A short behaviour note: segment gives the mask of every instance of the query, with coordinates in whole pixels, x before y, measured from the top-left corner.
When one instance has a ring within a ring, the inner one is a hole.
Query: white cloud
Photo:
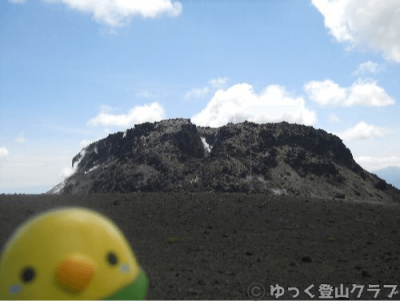
[[[81,156],[79,160],[75,161],[72,167],[63,168],[63,169],[60,176],[64,179],[68,178],[69,177],[75,173],[78,167],[78,165],[84,157],[86,153],[86,151],[85,150],[81,150],[80,154]]]
[[[196,97],[198,98],[204,96],[208,93],[210,89],[207,87],[203,87],[205,88],[197,89],[193,89],[186,93],[185,98],[189,98]]]
[[[77,166],[76,168],[76,164],[75,163],[73,168],[69,167],[63,168],[63,169],[60,175],[61,176],[63,180],[69,177],[75,173]]]
[[[182,6],[180,2],[171,2],[171,0],[147,0],[143,1],[131,0],[45,0],[49,3],[62,3],[72,9],[82,12],[92,14],[95,20],[106,24],[113,27],[120,27],[126,25],[134,16],[141,16],[145,18],[154,18],[162,14],[167,14],[172,17],[178,16],[182,11]]]
[[[114,115],[107,112],[102,112],[98,115],[90,120],[87,124],[91,126],[118,126],[126,128],[127,127],[131,127],[137,124],[145,122],[150,122],[159,121],[165,118],[164,109],[156,102],[148,105],[138,106],[133,108],[126,114]]]
[[[208,85],[208,86],[201,88],[196,88],[191,90],[184,96],[186,99],[196,97],[194,98],[199,98],[204,96],[208,94],[210,92],[223,88],[226,84],[228,82],[229,78],[225,77],[220,77],[213,79],[209,80]]]
[[[379,64],[371,62],[372,61],[366,61],[368,62],[361,63],[358,67],[356,71],[354,73],[355,75],[359,74],[372,73],[377,73],[381,71],[382,71],[382,67]]]
[[[304,90],[308,93],[308,97],[312,100],[319,103],[321,105],[338,105],[341,103],[343,103],[346,97],[346,89],[341,87],[337,84],[330,80],[326,80],[324,81],[310,81],[304,86]]]
[[[4,147],[0,147],[0,158],[5,157],[9,155],[9,153],[8,149]]]
[[[377,137],[381,137],[385,135],[388,131],[387,129],[367,124],[367,123],[363,122],[359,122],[357,125],[352,128],[346,130],[342,133],[337,134],[338,136],[344,140],[356,140],[360,139],[362,140],[371,139]]]
[[[215,79],[211,79],[209,82],[209,84],[213,87],[218,89],[219,88],[223,88],[226,83],[227,83],[229,79],[227,77],[221,78],[223,77],[219,77]]]
[[[23,4],[27,1],[25,0],[9,0],[9,2],[17,4]]]
[[[345,105],[348,106],[358,105],[371,106],[383,106],[392,105],[396,102],[388,95],[386,93],[383,88],[377,85],[376,81],[368,80],[359,80],[349,88],[349,93]]]
[[[17,143],[24,143],[25,141],[25,137],[24,132],[21,132],[15,139],[14,141]]]
[[[237,84],[225,90],[218,90],[204,109],[191,118],[194,124],[204,126],[217,127],[225,125],[230,122],[235,123],[242,122],[246,120],[258,123],[286,121],[296,123],[310,125],[314,124],[317,120],[315,112],[306,109],[304,100],[301,98],[294,98],[288,95],[283,87],[276,85],[269,85],[262,93],[258,95],[253,91],[253,87],[248,84],[244,83],[242,84]]]
[[[312,0],[312,3],[324,17],[324,24],[332,36],[339,42],[347,42],[352,48],[360,46],[367,45],[370,49],[383,52],[385,58],[400,63],[400,20],[399,16],[400,6],[400,1],[395,0]]]
[[[373,172],[373,171],[385,168],[389,166],[400,166],[400,157],[398,156],[382,157],[360,156],[356,158],[355,157],[355,161],[367,170]]]
[[[386,106],[395,104],[394,99],[389,96],[382,87],[377,85],[376,81],[370,80],[364,80],[358,79],[351,87],[343,88],[331,80],[317,81],[311,81],[305,84],[304,89],[310,99],[324,106],[326,105],[339,106],[353,106],[357,105],[364,106]]]

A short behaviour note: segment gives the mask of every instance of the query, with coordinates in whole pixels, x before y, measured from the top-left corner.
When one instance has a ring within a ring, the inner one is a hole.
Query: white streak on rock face
[[[74,172],[75,172],[79,164],[82,160],[84,157],[86,153],[86,149],[85,148],[81,150],[80,155],[81,155],[79,160],[75,162],[73,166]]]
[[[121,138],[125,138],[127,133],[127,129],[123,134],[123,137]]]
[[[87,174],[92,171],[99,167],[100,166],[95,166],[93,167],[86,172],[84,173]]]
[[[195,178],[190,180],[191,185],[192,184],[198,182],[198,177],[196,176]]]
[[[271,191],[276,195],[286,195],[287,193],[285,189],[281,189],[283,190],[275,188],[271,189]]]
[[[98,151],[96,146],[95,145],[94,151],[97,155],[98,153]]]
[[[206,151],[211,152],[212,147],[209,147],[211,146],[207,143],[205,138],[203,137],[201,137],[202,143],[203,141],[204,148]]]

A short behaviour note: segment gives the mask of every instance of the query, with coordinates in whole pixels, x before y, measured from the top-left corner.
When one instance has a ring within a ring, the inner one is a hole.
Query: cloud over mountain
[[[289,122],[310,125],[314,124],[317,120],[316,113],[306,108],[304,99],[292,97],[283,87],[276,85],[270,85],[264,91],[259,94],[255,93],[252,86],[246,83],[236,84],[225,90],[218,90],[203,110],[193,116],[192,119],[195,124],[203,126],[218,127],[226,124],[230,122],[235,123],[242,122],[246,120],[258,123],[286,121]]]
[[[130,110],[127,114],[121,114],[117,115],[111,114],[107,112],[109,110],[105,110],[90,120],[87,124],[91,126],[117,126],[126,128],[131,127],[138,123],[159,121],[165,117],[164,109],[156,102],[150,104],[141,106],[136,106]]]

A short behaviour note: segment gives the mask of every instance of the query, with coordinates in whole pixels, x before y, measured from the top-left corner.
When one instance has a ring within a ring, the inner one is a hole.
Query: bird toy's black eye
[[[31,282],[35,277],[35,270],[31,267],[26,267],[22,270],[21,274],[21,278],[22,282],[27,283]]]
[[[107,255],[107,261],[112,265],[116,265],[118,263],[118,259],[115,253],[113,252],[109,252]]]

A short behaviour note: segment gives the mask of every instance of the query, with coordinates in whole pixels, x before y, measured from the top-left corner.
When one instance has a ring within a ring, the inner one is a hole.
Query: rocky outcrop
[[[360,167],[354,160],[350,151],[337,136],[312,127],[283,122],[279,123],[258,124],[249,122],[228,125],[218,128],[202,127],[192,124],[189,119],[171,119],[158,122],[138,124],[133,128],[113,134],[88,146],[72,159],[72,163],[77,172],[48,192],[66,194],[114,192],[118,193],[139,192],[257,192],[327,198],[337,198],[362,200],[391,201],[400,197],[399,190]]]

